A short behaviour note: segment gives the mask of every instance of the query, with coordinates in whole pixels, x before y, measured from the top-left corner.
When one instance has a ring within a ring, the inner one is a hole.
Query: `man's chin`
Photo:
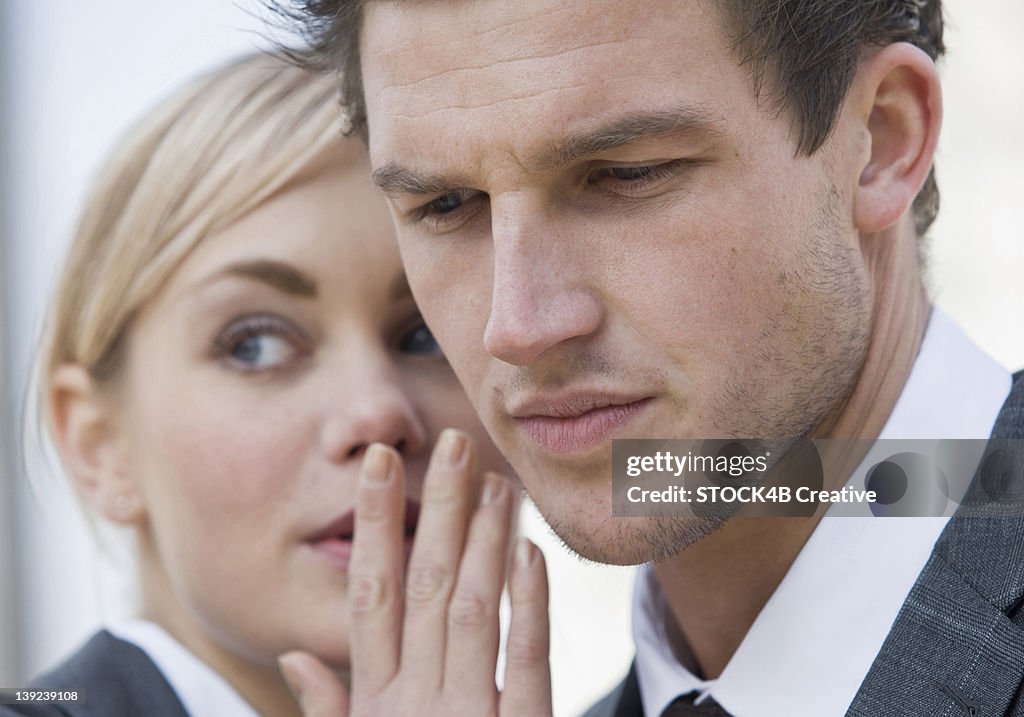
[[[688,517],[684,518],[609,518],[595,525],[573,520],[549,520],[550,526],[568,548],[585,560],[603,564],[628,566],[662,561],[672,557],[698,542],[719,528],[723,522],[723,518],[708,518]]]

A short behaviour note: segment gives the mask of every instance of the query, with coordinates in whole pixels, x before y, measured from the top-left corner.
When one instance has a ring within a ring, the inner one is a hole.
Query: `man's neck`
[[[680,633],[682,644],[672,645],[683,663],[694,663],[702,677],[709,679],[718,677],[736,650],[760,611],[774,592],[816,525],[817,518],[770,518],[738,517],[728,521],[723,527],[681,553],[654,566],[654,571]]]
[[[680,633],[672,648],[687,658],[681,661],[695,663],[706,680],[719,676],[813,532],[821,517],[807,518],[732,518],[714,533],[653,568]],[[915,244],[893,233],[864,239],[875,246],[864,247],[874,285],[871,342],[861,371],[850,394],[831,418],[812,434],[816,437],[874,439],[880,434],[909,377],[923,339],[931,308],[921,282]]]

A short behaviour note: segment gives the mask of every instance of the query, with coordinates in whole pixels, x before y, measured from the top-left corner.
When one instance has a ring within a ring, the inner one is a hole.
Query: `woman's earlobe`
[[[943,110],[941,88],[936,67],[930,57],[920,49],[907,43],[896,43],[868,55],[860,64],[851,94],[863,102],[862,111],[870,143],[869,157],[861,172],[856,192],[854,219],[858,228],[864,233],[877,233],[895,225],[912,208],[914,200],[927,178],[932,166],[941,127]]]
[[[125,524],[133,524],[138,522],[144,514],[141,496],[137,489],[125,490],[116,493],[116,489],[108,491],[102,491],[98,505],[104,517],[113,522]]]
[[[102,393],[85,367],[77,364],[65,364],[56,369],[50,380],[49,415],[53,440],[63,466],[76,491],[91,508],[110,521],[125,524],[137,522],[144,513],[143,501],[137,482],[130,474],[112,401]]]

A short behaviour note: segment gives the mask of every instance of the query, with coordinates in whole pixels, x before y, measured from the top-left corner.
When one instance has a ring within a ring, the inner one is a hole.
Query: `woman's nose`
[[[366,376],[362,381],[354,382],[352,391],[338,398],[339,404],[331,408],[323,425],[322,443],[330,460],[340,463],[359,458],[371,443],[379,442],[392,446],[404,456],[412,456],[424,449],[427,439],[425,426],[412,400],[395,381],[383,376],[374,377]]]

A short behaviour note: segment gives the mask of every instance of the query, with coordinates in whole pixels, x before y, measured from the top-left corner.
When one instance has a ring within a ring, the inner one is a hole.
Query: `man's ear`
[[[910,209],[932,166],[941,126],[943,109],[941,87],[935,64],[925,52],[908,43],[895,43],[873,52],[861,60],[850,95],[859,120],[865,124],[870,144],[866,165],[861,170],[854,209],[854,222],[863,233],[877,233],[894,225]]]
[[[52,435],[63,465],[79,494],[92,509],[112,522],[124,524],[135,524],[141,521],[145,513],[141,491],[129,468],[118,429],[119,424],[111,398],[102,394],[88,371],[78,364],[64,364],[53,373],[48,399]]]

